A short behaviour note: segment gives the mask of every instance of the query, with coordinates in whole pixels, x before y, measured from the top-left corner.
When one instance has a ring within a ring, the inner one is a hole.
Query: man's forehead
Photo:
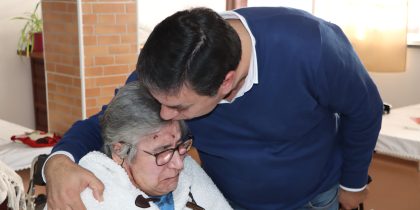
[[[178,108],[183,106],[183,105],[182,101],[175,97],[156,97],[156,98],[159,102],[160,103],[165,106],[173,108]]]
[[[165,93],[151,92],[152,96],[156,99],[163,105],[170,107],[173,107],[182,106],[186,104],[186,101],[182,94],[175,94],[177,95]]]

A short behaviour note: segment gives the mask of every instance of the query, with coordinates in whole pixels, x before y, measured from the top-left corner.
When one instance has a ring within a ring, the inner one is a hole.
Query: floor
[[[29,173],[30,173],[29,169],[24,169],[26,170],[17,171],[17,172],[22,178],[23,183],[25,188],[25,191],[26,193],[29,186]],[[46,194],[46,190],[45,186],[35,186],[35,194]]]
[[[369,186],[369,192],[368,199],[364,202],[365,210],[420,210],[420,172],[417,171],[417,163],[413,161],[409,161],[390,157],[385,155],[375,154],[371,165],[369,174],[370,174],[373,180]],[[28,185],[29,170],[25,170],[18,173],[23,177],[25,187],[29,186]],[[37,193],[42,193],[46,191],[42,186],[37,188]]]
[[[417,162],[404,160],[390,157],[385,155],[375,154],[371,165],[369,174],[370,174],[373,180],[369,186],[369,193],[367,201],[365,203],[365,210],[420,210],[420,173],[417,169]]]

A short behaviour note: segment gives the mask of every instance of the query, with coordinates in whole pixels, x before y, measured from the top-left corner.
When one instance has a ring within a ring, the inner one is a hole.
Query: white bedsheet
[[[382,128],[379,135],[375,150],[380,153],[386,154],[399,157],[417,161],[420,161],[420,124],[416,123],[412,118],[420,118],[420,104],[410,106],[393,109],[391,110],[390,114],[383,116]]]
[[[0,119],[0,160],[14,170],[21,170],[25,169],[30,168],[33,158],[41,154],[50,154],[52,147],[37,148],[33,148],[19,142],[13,142],[10,140],[11,136],[24,134],[26,132],[30,132],[33,130],[13,123],[11,123]]]

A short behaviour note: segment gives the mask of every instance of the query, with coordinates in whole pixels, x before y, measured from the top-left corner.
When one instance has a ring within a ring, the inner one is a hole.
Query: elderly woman
[[[80,160],[79,164],[94,173],[105,185],[104,202],[98,202],[93,198],[92,191],[88,188],[80,194],[87,209],[108,209],[112,210],[121,209],[127,210],[134,209],[205,209],[210,210],[214,209],[223,210],[231,208],[219,190],[196,162],[187,153],[193,144],[193,139],[183,121],[170,121],[162,120],[159,115],[160,105],[147,91],[144,87],[137,82],[133,82],[121,88],[108,107],[101,119],[102,133],[104,142],[103,153],[93,152],[89,153]]]

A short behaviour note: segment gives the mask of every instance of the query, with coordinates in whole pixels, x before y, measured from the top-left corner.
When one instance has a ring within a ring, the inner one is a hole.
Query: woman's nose
[[[186,155],[181,156],[177,150],[174,153],[174,154],[171,160],[170,161],[169,166],[172,168],[180,170],[183,169],[184,165],[183,161],[185,156]]]
[[[162,105],[161,106],[160,115],[162,118],[162,119],[166,120],[170,120],[176,117],[179,113],[179,111],[175,109],[167,107],[168,106]]]

